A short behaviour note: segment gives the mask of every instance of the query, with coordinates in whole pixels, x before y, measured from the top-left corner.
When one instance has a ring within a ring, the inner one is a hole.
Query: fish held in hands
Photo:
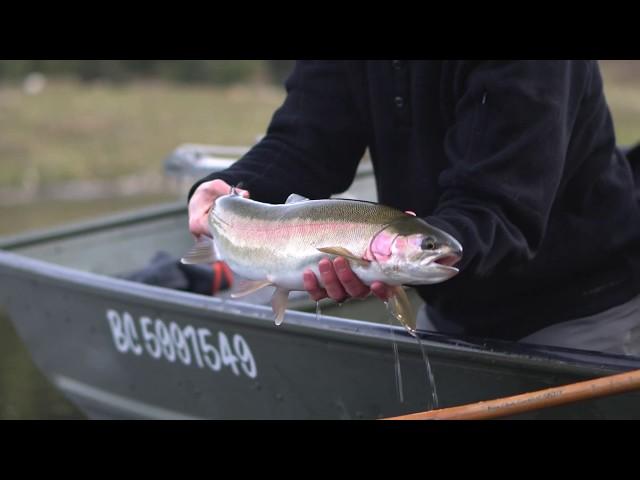
[[[310,200],[295,194],[291,195],[285,204],[273,205],[247,199],[233,191],[228,195],[218,197],[208,216],[208,222],[212,238],[202,237],[182,259],[182,263],[211,263],[217,260],[224,260],[234,273],[249,279],[241,290],[231,296],[237,298],[247,295],[267,286],[276,286],[272,304],[277,325],[283,322],[289,291],[304,290],[303,271],[311,268],[322,285],[317,263],[323,258],[341,256],[348,260],[353,271],[367,286],[378,280],[392,286],[394,293],[392,300],[396,317],[411,333],[415,333],[415,317],[411,311],[411,305],[401,285],[420,285],[438,283],[448,280],[459,272],[454,266],[462,257],[462,247],[454,237],[413,215],[376,203],[345,199]]]

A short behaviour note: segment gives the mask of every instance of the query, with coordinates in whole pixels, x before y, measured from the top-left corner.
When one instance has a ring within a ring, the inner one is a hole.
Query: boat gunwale
[[[87,220],[71,223],[61,226],[29,231],[14,235],[0,236],[0,250],[12,250],[56,240],[61,240],[81,234],[95,233],[104,230],[109,230],[119,226],[127,226],[141,221],[149,221],[174,216],[181,211],[187,211],[186,203],[179,201],[160,204],[155,206],[126,211],[104,216],[94,220]]]

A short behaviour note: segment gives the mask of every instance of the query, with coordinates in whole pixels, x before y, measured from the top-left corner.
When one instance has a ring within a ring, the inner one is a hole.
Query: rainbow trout
[[[217,260],[224,260],[235,273],[251,280],[231,296],[236,299],[267,286],[277,287],[271,301],[277,325],[283,321],[290,290],[303,290],[303,271],[308,268],[312,270],[322,285],[317,263],[324,257],[334,258],[340,256],[346,258],[355,274],[367,285],[379,280],[394,288],[392,302],[395,316],[411,333],[415,332],[415,317],[411,312],[410,303],[401,285],[417,285],[444,282],[459,272],[454,266],[461,258],[463,248],[456,239],[415,216],[378,204],[364,201],[340,199],[310,200],[295,194],[291,195],[285,204],[277,205],[266,204],[247,199],[234,192],[218,198],[209,215],[209,225],[212,238],[201,238],[182,259],[182,263],[211,263]]]

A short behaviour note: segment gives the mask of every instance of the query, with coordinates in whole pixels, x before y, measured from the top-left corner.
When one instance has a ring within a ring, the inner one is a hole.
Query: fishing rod
[[[576,402],[640,389],[640,369],[623,373],[575,383],[497,399],[430,411],[416,413],[395,417],[384,418],[383,420],[481,420],[498,418]]]

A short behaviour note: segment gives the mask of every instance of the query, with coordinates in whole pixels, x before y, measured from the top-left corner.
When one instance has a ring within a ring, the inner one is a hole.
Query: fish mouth
[[[455,267],[446,265],[438,264],[436,264],[435,269],[440,272],[444,274],[446,274],[452,276],[458,273],[459,273],[459,269]]]
[[[436,263],[441,266],[451,268],[461,260],[461,256],[454,253],[448,252],[450,253],[444,253],[433,259],[433,263]],[[459,269],[453,269],[457,271]]]
[[[437,263],[431,263],[419,277],[419,281],[411,281],[406,284],[414,284],[419,285],[440,283],[449,279],[457,275],[459,272],[458,268],[452,266],[444,265]]]

